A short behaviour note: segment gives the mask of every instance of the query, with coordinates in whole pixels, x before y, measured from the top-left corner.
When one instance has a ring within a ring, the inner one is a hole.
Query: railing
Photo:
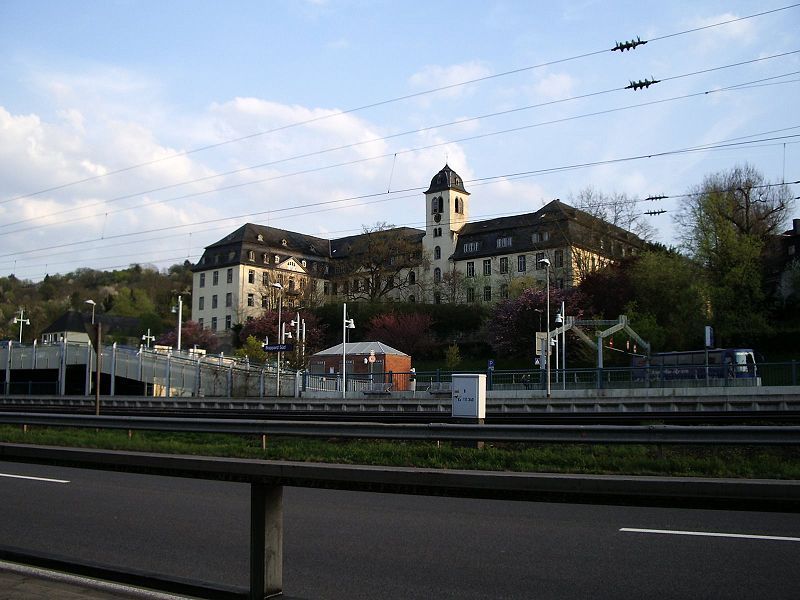
[[[303,373],[299,384],[295,372],[283,371],[278,386],[275,366],[256,364],[222,355],[194,355],[187,353],[167,353],[113,346],[103,347],[101,352],[102,372],[109,376],[111,397],[116,394],[115,384],[122,380],[142,382],[142,393],[149,395],[193,397],[230,397],[257,398],[298,395],[302,391],[341,392],[341,375]],[[551,370],[551,390],[732,387],[800,385],[798,360],[784,363],[764,363],[757,365],[757,376],[706,376],[704,368],[693,368],[691,377],[679,377],[669,369],[660,367],[555,369]],[[0,346],[0,374],[4,373],[3,394],[66,394],[67,367],[85,365],[85,375],[81,384],[85,396],[91,395],[97,358],[88,344],[64,344],[24,346],[10,342]],[[359,394],[374,390],[377,384],[387,384],[392,393],[419,392],[445,390],[452,377],[453,371],[438,370],[426,372],[351,373],[347,378],[347,393]],[[487,370],[488,391],[518,391],[543,392],[546,387],[546,372],[538,368],[527,370]],[[17,372],[30,370],[39,371],[49,370],[55,373],[51,381],[17,380]]]
[[[150,576],[143,578],[150,587],[210,598],[237,598],[262,599],[282,592],[283,552],[283,486],[289,486],[463,497],[518,499],[531,501],[613,503],[648,506],[723,508],[800,511],[800,481],[687,479],[467,471],[306,463],[181,456],[83,449],[43,447],[0,443],[0,460],[169,476],[245,482],[251,486],[249,591],[243,592],[205,588]],[[251,434],[268,434],[337,437],[516,441],[584,443],[708,443],[796,445],[800,440],[800,427],[695,428],[677,427],[540,427],[457,425],[385,426],[370,424],[278,423],[261,421],[193,420],[95,417],[0,413],[0,422],[67,426]],[[0,556],[35,563],[38,558],[0,549]],[[106,579],[131,581],[132,575],[102,571]],[[58,567],[78,573],[86,567],[66,561]]]

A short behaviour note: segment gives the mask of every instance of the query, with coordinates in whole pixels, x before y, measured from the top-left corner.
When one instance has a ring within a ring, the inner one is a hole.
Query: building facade
[[[207,248],[193,270],[192,315],[202,326],[220,332],[277,307],[279,299],[285,309],[331,302],[368,300],[446,303],[494,302],[508,297],[514,286],[544,285],[548,273],[542,259],[550,260],[550,280],[553,287],[575,287],[586,273],[641,250],[646,246],[636,235],[555,200],[535,212],[475,222],[469,222],[470,197],[460,176],[447,165],[433,177],[425,195],[425,230],[402,227],[331,240],[248,223]]]

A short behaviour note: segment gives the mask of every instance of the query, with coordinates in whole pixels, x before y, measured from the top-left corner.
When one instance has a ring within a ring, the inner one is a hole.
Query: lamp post
[[[23,329],[23,325],[30,325],[30,320],[25,318],[24,317],[24,308],[21,307],[19,313],[19,317],[15,316],[12,321],[13,325],[19,323],[19,343],[22,344]]]
[[[562,389],[566,389],[566,331],[567,319],[565,311],[565,304],[562,300],[560,311],[555,315],[556,322],[559,326],[560,332],[562,337],[560,345],[561,353],[561,371]]]
[[[550,295],[549,291],[550,285],[550,259],[544,258],[539,260],[539,264],[545,265],[546,271],[546,307],[547,317],[546,321],[547,327],[546,354],[546,394],[548,398],[551,396],[551,378],[550,355]]]
[[[93,299],[89,299],[85,301],[85,303],[91,305],[92,309],[91,318],[91,322],[93,326],[95,323],[95,311],[96,303]]]
[[[172,310],[173,313],[177,313],[177,345],[176,349],[179,353],[181,349],[182,321],[182,309],[183,303],[181,295],[178,295],[178,303],[177,307],[173,307]]]
[[[148,328],[147,333],[142,335],[141,338],[145,343],[148,350],[150,347],[150,342],[155,340],[155,336],[152,336],[150,332],[150,328]]]
[[[346,398],[346,349],[347,329],[355,329],[354,319],[347,319],[346,303],[343,303],[343,332],[342,337],[343,341],[342,346],[342,395],[343,399]]]
[[[277,336],[279,339],[279,343],[283,343],[281,332],[282,328],[282,295],[283,287],[281,283],[277,282],[272,282],[269,286],[278,290],[278,319]],[[277,355],[276,382],[276,396],[280,396],[280,378],[281,356],[281,351],[279,350]]]
[[[297,351],[297,356],[300,364],[304,366],[305,340],[306,329],[305,328],[305,319],[301,319],[298,311],[296,314],[296,319],[290,322],[290,326],[295,327],[296,328],[295,335],[296,343],[300,345]]]

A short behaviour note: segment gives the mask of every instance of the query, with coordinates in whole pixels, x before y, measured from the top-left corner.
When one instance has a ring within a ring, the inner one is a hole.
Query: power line
[[[783,74],[710,90],[577,115],[461,138],[354,160],[277,175],[267,178],[239,183],[191,193],[156,201],[150,204],[161,204],[278,180],[357,164],[393,156],[421,151],[450,144],[476,140],[579,119],[597,116],[716,93],[755,88],[754,84],[800,73],[800,70]],[[592,93],[565,99],[460,120],[441,125],[427,127],[313,152],[238,169],[224,173],[217,174],[116,197],[104,201],[82,206],[83,209],[129,199],[190,184],[197,183],[297,159],[319,155],[337,150],[347,149],[362,145],[429,130],[541,106],[616,91],[623,88]],[[114,214],[139,208],[141,204],[110,211],[80,216],[45,225],[17,229],[0,233],[4,235],[89,219],[102,215]],[[795,51],[697,72],[701,73],[783,56],[799,52]],[[36,221],[42,217],[32,217],[0,225],[0,229]],[[74,206],[47,214],[48,218],[75,211]],[[694,74],[690,73],[668,78],[674,79]]]
[[[269,129],[183,151],[78,180],[1,200],[0,204],[31,197],[108,177],[165,161],[194,154],[232,144],[310,124],[324,120],[419,97],[468,85],[478,83],[589,57],[621,49],[618,41],[615,46],[572,56],[527,66],[439,87],[379,101],[340,111],[334,111],[327,114]],[[688,34],[799,7],[798,3],[704,26],[676,32],[642,41],[638,39],[638,45]]]
[[[105,240],[129,238],[134,236],[160,232],[230,220],[238,220],[268,214],[279,213],[335,204],[362,199],[370,199],[373,204],[376,198],[385,197],[380,202],[415,197],[415,195],[397,196],[396,194],[421,190],[425,187],[417,187],[393,192],[380,192],[301,205],[220,218],[179,225],[173,225],[136,232],[131,232],[87,240],[83,240],[28,250],[2,254],[0,258],[4,258],[69,247],[73,247]],[[756,140],[730,143],[709,144],[677,150],[667,151],[606,160],[555,167],[473,179],[464,182],[483,185],[513,178],[517,179],[566,170],[570,170],[678,154],[722,148],[741,147],[742,145],[800,137],[800,134]],[[303,215],[314,214],[307,210]]]

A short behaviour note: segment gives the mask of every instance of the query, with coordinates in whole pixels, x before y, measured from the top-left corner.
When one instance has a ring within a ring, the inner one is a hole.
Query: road
[[[290,599],[538,598],[632,598],[800,598],[800,516],[793,514],[555,504],[428,497],[286,488],[284,496],[284,590]],[[249,488],[245,485],[7,463],[0,463],[0,544],[198,581],[246,586]]]

